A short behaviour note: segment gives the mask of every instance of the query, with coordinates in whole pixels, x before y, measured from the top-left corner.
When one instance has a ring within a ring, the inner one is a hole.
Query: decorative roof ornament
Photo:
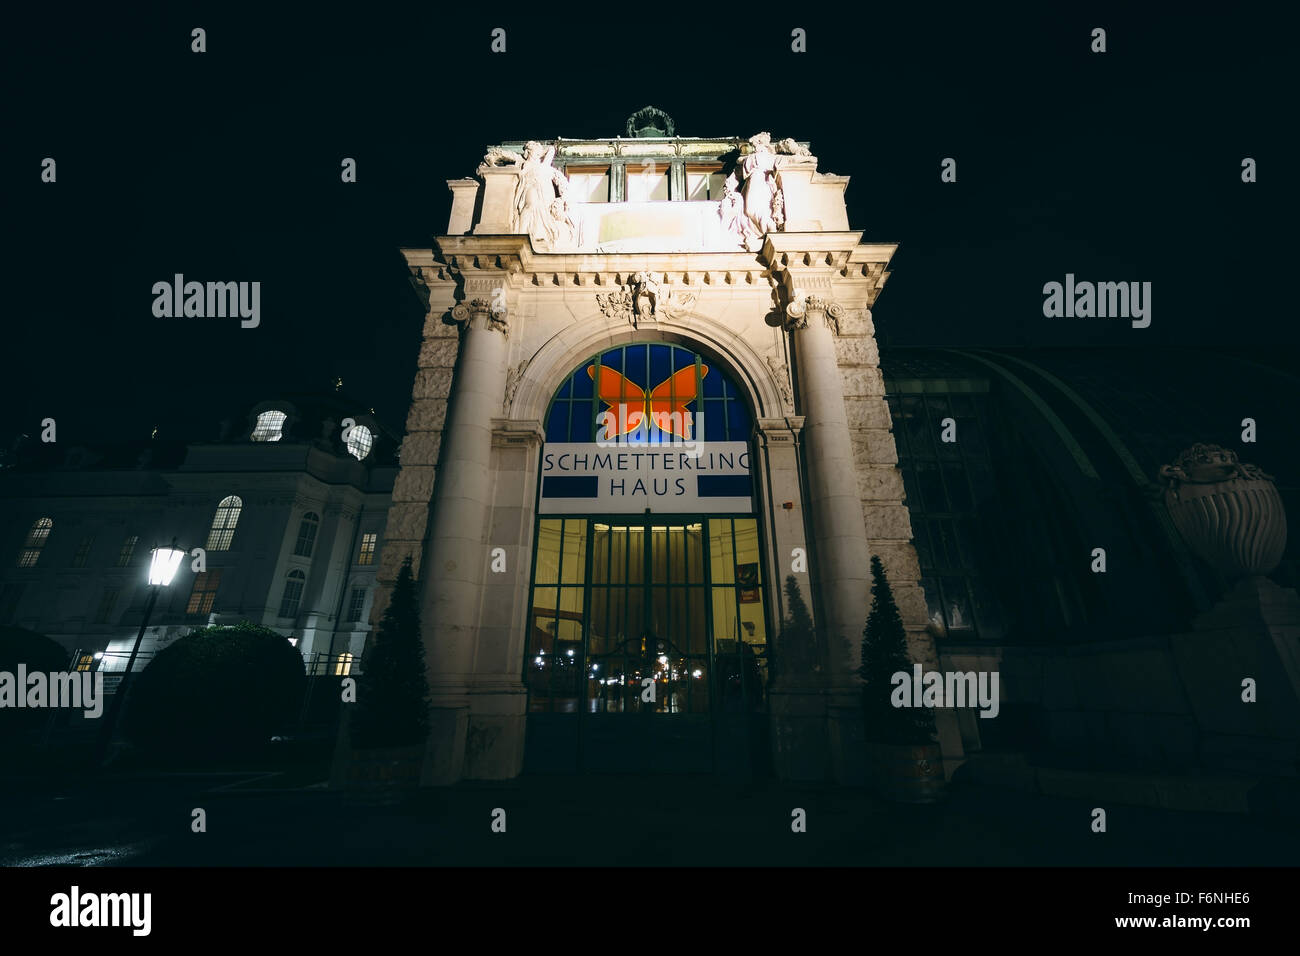
[[[1169,516],[1192,552],[1231,578],[1264,576],[1278,566],[1284,554],[1287,536],[1286,510],[1272,477],[1253,465],[1240,462],[1235,451],[1211,444],[1198,443],[1183,451],[1172,465],[1163,466],[1158,473],[1165,484],[1164,499]]]
[[[671,137],[677,134],[675,123],[664,111],[648,105],[627,118],[626,135],[631,138],[664,137]]]

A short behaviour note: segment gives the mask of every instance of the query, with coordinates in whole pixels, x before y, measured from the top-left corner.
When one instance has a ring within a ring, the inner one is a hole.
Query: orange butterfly
[[[598,398],[612,409],[618,407],[617,431],[607,428],[607,437],[612,438],[634,431],[647,420],[668,433],[674,433],[674,423],[682,425],[679,437],[690,439],[690,417],[685,406],[697,398],[697,383],[694,366],[681,369],[655,387],[648,393],[614,369],[601,365],[598,380],[595,365],[587,366],[587,374],[595,381]],[[708,367],[701,365],[700,372],[701,380],[708,372]]]

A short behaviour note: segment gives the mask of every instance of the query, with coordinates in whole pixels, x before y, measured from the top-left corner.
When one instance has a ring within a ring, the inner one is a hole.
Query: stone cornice
[[[888,275],[887,266],[899,245],[895,243],[861,243],[861,231],[840,232],[768,233],[758,254],[742,250],[659,253],[547,253],[535,251],[528,235],[469,235],[436,237],[431,249],[401,249],[416,282],[424,286],[449,285],[476,275],[513,287],[615,287],[627,284],[636,273],[647,271],[662,274],[674,285],[702,284],[721,288],[771,285],[804,287],[810,278],[867,280],[869,302],[874,300]]]

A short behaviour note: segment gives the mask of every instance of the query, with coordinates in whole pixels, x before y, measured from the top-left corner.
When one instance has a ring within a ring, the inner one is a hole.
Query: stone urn
[[[1166,486],[1163,500],[1174,524],[1192,552],[1230,578],[1264,576],[1280,563],[1286,544],[1287,528],[1284,508],[1273,479],[1255,466],[1240,463],[1235,452],[1215,445],[1197,443],[1182,453],[1173,465],[1162,466],[1159,473]]]

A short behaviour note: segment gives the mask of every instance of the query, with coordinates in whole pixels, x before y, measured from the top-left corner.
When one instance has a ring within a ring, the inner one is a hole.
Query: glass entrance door
[[[588,628],[585,713],[593,715],[625,714],[705,714],[709,713],[711,654],[703,523],[662,524],[650,518],[635,524],[592,523],[591,611]]]
[[[529,723],[524,762],[531,771],[703,772],[748,764],[750,752],[762,750],[749,739],[760,733],[767,660],[757,522],[751,517],[648,515],[539,519],[528,646],[523,674],[529,691]]]

